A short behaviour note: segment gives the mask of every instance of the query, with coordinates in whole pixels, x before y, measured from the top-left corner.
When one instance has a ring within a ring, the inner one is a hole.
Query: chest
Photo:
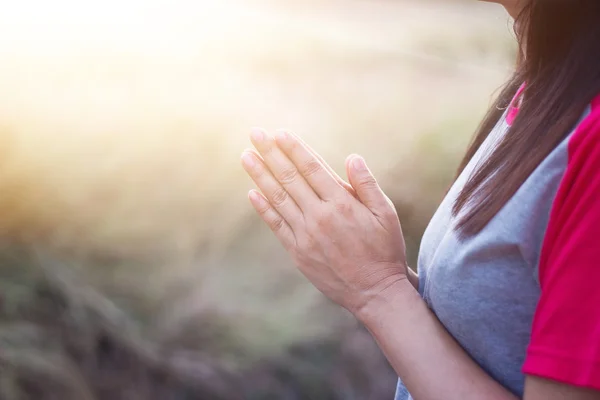
[[[423,238],[419,260],[420,293],[447,329],[479,365],[502,384],[517,394],[522,394],[524,378],[521,371],[530,337],[531,326],[540,291],[537,281],[537,266],[553,201],[568,163],[567,141],[560,145],[542,163],[507,204],[478,235],[465,239],[459,238],[455,230],[456,220],[451,211],[457,196],[477,164],[488,155],[507,130],[505,123],[500,123],[456,182],[434,216]]]

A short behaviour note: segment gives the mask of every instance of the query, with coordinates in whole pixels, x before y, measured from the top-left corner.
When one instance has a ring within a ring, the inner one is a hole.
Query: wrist
[[[416,301],[421,301],[421,298],[411,279],[406,275],[401,275],[390,279],[390,280],[378,290],[372,293],[362,307],[361,307],[353,313],[356,318],[367,327],[379,320],[385,314],[390,313],[398,315],[399,307],[409,307]]]

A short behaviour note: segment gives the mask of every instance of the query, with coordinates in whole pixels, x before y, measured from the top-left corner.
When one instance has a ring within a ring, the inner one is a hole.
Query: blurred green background
[[[499,7],[474,1],[360,0],[78,1],[59,0],[47,3],[22,1],[0,7],[0,400],[33,399],[333,399],[392,399],[396,377],[366,332],[351,317],[328,302],[301,277],[269,231],[260,222],[247,202],[246,193],[252,186],[238,164],[250,127],[287,128],[299,134],[340,172],[347,154],[362,154],[399,210],[412,265],[416,265],[420,236],[450,182],[463,151],[496,90],[510,73],[515,47],[508,17]]]

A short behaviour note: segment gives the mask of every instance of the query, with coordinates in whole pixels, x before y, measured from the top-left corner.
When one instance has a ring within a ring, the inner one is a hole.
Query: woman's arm
[[[467,354],[445,329],[416,291],[408,280],[400,280],[375,297],[364,307],[354,314],[371,333],[413,397],[418,400],[435,400],[439,399],[456,400],[482,399],[499,400],[513,400],[517,398],[485,373]]]
[[[399,280],[375,297],[355,315],[369,330],[415,400],[468,400],[473,399],[506,400],[518,399],[488,375],[476,364],[450,335],[407,280]],[[600,392],[535,377],[527,377],[524,400],[600,400]]]

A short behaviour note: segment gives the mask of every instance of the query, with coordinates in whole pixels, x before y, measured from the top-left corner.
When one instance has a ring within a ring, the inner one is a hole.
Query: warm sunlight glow
[[[87,47],[97,45],[134,45],[138,48],[166,44],[172,45],[171,40],[176,36],[209,34],[205,39],[215,39],[221,33],[231,28],[245,11],[244,2],[232,0],[182,0],[178,1],[144,0],[111,0],[97,1],[59,0],[55,1],[25,1],[3,2],[0,8],[0,47],[2,51],[32,48],[54,50],[76,45]]]
[[[248,144],[248,129],[259,124],[267,129],[288,128],[300,133],[339,169],[347,153],[360,152],[378,172],[395,165],[421,131],[437,132],[447,119],[456,120],[457,110],[471,110],[470,99],[497,86],[505,73],[496,69],[507,62],[501,52],[481,54],[480,49],[502,49],[503,36],[489,25],[489,8],[469,7],[477,13],[466,15],[457,4],[417,1],[359,0],[17,0],[0,0],[0,192],[6,195],[0,201],[0,229],[44,235],[58,225],[62,232],[51,239],[71,244],[85,239],[89,246],[116,246],[123,251],[135,250],[158,236],[163,249],[193,249],[198,237],[225,235],[249,211],[245,194],[250,185],[239,164],[239,154]],[[436,110],[435,117],[424,117],[414,103],[423,103]],[[489,65],[482,69],[464,69],[453,59]],[[223,212],[217,222],[215,206]],[[453,96],[459,86],[462,97]],[[381,145],[391,150],[381,154]]]

